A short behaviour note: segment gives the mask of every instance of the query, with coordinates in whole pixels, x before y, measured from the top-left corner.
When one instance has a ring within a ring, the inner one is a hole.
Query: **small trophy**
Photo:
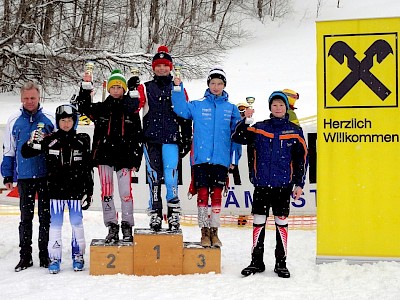
[[[86,74],[90,75],[91,78],[90,81],[83,81],[82,84],[82,88],[86,90],[92,90],[93,88],[93,76],[94,62],[92,61],[87,61],[85,65],[85,76]]]
[[[252,106],[255,101],[255,97],[254,97],[248,96],[250,97],[246,97],[246,101],[249,105],[249,108],[252,108]],[[255,120],[251,117],[247,117],[245,122],[247,123],[245,124],[252,124],[254,121]]]
[[[44,134],[43,130],[45,126],[46,125],[42,122],[40,122],[37,124],[37,128],[36,131],[38,132],[38,136],[39,140],[38,139],[34,139],[32,142],[31,146],[32,148],[37,150],[41,150],[41,145],[40,143],[43,138]]]
[[[140,74],[138,66],[135,64],[130,67],[130,71],[132,75],[133,76],[134,76],[138,77]]]
[[[132,98],[139,98],[139,93],[137,89],[140,84],[139,74],[140,76],[140,74],[138,66],[135,64],[130,67],[130,71],[132,75],[130,79],[128,80],[128,84],[129,96]]]
[[[179,78],[180,78],[181,74],[182,66],[182,64],[176,63],[174,67],[174,72],[176,77]],[[174,86],[174,91],[179,92],[181,91],[181,87],[179,86]]]

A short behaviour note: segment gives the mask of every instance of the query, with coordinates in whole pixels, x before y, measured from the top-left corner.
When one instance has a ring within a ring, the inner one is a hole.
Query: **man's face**
[[[36,112],[39,106],[39,102],[40,98],[39,92],[35,89],[31,89],[29,90],[25,90],[21,92],[21,102],[24,108],[25,109],[31,113]]]

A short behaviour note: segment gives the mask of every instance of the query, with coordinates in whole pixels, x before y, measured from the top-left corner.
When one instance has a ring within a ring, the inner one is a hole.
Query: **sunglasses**
[[[64,105],[58,106],[56,110],[56,114],[59,115],[64,114],[71,115],[76,114],[78,113],[77,109],[74,106],[66,104]]]
[[[288,98],[289,97],[293,98],[297,100],[299,99],[299,94],[298,93],[294,94],[285,92],[285,94]]]

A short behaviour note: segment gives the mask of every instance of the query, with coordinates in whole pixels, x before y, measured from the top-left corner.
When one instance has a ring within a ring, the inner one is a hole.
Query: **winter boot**
[[[79,254],[77,254],[72,257],[73,262],[73,267],[74,271],[82,271],[84,267],[84,260],[83,255]]]
[[[252,260],[249,266],[248,266],[241,271],[241,274],[246,277],[250,275],[255,275],[253,274],[264,272],[265,270],[265,265],[263,261],[264,248],[259,248],[257,247],[253,249],[252,258]]]
[[[119,225],[114,223],[109,223],[108,227],[109,231],[109,232],[105,239],[105,243],[109,244],[110,243],[117,243],[119,240]]]
[[[121,229],[123,237],[123,241],[126,242],[133,242],[132,230],[132,226],[127,222],[123,221],[122,223],[121,221]]]
[[[155,231],[159,231],[161,230],[162,222],[162,211],[161,209],[158,209],[150,211],[149,216],[150,214],[150,228],[154,230]]]
[[[216,227],[211,227],[210,229],[210,233],[211,245],[218,248],[222,246],[222,244],[218,236],[218,228]]]
[[[201,240],[201,246],[206,247],[210,247],[211,245],[210,232],[210,228],[206,227],[202,227],[201,230],[201,235],[202,233]]]
[[[174,202],[169,202],[168,205],[168,213],[167,213],[169,229],[171,231],[175,231],[179,230],[180,226],[180,214],[181,210],[179,200],[177,202],[173,203]]]
[[[19,262],[16,266],[15,268],[15,272],[19,272],[28,268],[28,267],[32,267],[33,265],[32,257],[31,256],[29,257],[21,257],[20,261]]]
[[[51,259],[49,264],[48,269],[50,274],[58,274],[60,270],[60,260],[58,259]]]
[[[48,268],[49,264],[49,258],[47,257],[41,257],[39,258],[40,262],[40,267],[47,268]]]
[[[278,276],[284,278],[288,278],[290,277],[290,273],[286,266],[286,258],[277,258],[276,261],[274,271]]]

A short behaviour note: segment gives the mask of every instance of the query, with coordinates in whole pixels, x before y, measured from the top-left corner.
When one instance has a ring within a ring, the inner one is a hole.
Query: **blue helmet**
[[[284,101],[286,108],[286,110],[289,110],[289,102],[287,97],[286,94],[281,91],[274,91],[269,97],[269,107],[270,111],[271,109],[272,100],[276,99],[280,99]]]

